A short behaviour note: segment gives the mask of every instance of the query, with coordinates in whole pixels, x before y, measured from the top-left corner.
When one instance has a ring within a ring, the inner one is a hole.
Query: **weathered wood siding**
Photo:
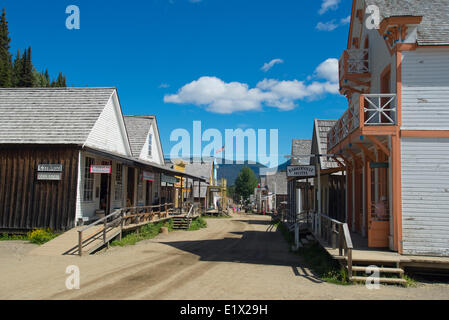
[[[402,129],[413,130],[449,130],[449,48],[420,48],[415,51],[403,52],[402,71]]]
[[[49,228],[59,231],[66,230],[74,227],[75,221],[76,192],[77,188],[78,150],[74,148],[53,146],[49,147],[28,146],[12,147],[0,146],[0,231],[16,232],[31,230],[35,228]],[[38,164],[63,164],[62,181],[37,181],[37,174]]]
[[[402,157],[402,200],[403,242],[404,254],[442,256],[449,256],[449,139],[403,138],[401,147]]]

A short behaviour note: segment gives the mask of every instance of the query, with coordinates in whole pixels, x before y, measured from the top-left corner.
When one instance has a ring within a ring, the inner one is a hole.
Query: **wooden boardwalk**
[[[66,232],[54,239],[35,249],[30,252],[31,255],[50,256],[73,255],[79,256],[79,249],[78,245],[79,237],[79,230],[86,227],[76,227]],[[120,226],[107,230],[106,237],[106,242],[103,238],[103,233],[104,227],[102,224],[93,227],[86,232],[87,234],[83,236],[83,253],[90,254],[94,252],[100,248],[105,246],[105,241],[107,244],[121,234]],[[147,221],[135,223],[131,223],[123,226],[123,232],[132,231],[151,223],[157,223],[163,221],[169,220],[175,217],[184,217],[187,215],[178,215],[158,218]],[[192,215],[191,218],[196,218],[200,215]]]
[[[402,267],[430,268],[439,269],[449,269],[449,257],[419,256],[405,255],[401,255],[396,252],[391,251],[387,248],[369,248],[368,245],[367,240],[358,234],[355,233],[351,233],[351,237],[355,248],[352,251],[352,260],[354,264],[368,264],[380,266],[383,265],[398,265]],[[346,256],[340,256],[338,248],[334,249],[324,241],[319,240],[322,247],[336,260],[346,260]]]

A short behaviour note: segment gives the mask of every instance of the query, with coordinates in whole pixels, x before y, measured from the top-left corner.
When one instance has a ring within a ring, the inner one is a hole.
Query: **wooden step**
[[[304,238],[299,241],[301,241],[303,245],[305,245],[309,244],[309,241],[305,238]]]
[[[404,270],[400,268],[388,268],[382,267],[384,268],[378,268],[378,271],[381,273],[389,273],[404,274]],[[369,268],[367,267],[357,266],[353,266],[352,269],[352,271],[365,272]]]
[[[380,283],[395,284],[405,284],[408,282],[404,279],[388,278],[372,278],[356,276],[354,276],[350,278],[350,281],[355,282],[365,282],[369,279],[370,280],[376,280]]]

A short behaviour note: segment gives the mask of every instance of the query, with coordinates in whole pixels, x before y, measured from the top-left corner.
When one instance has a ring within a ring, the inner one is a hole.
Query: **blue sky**
[[[5,7],[9,23],[13,52],[31,45],[33,52],[33,61],[37,70],[47,67],[53,77],[62,70],[67,76],[69,86],[116,86],[118,90],[124,114],[157,114],[164,151],[167,155],[175,143],[170,141],[170,134],[174,129],[183,128],[191,131],[193,121],[202,120],[203,129],[216,128],[223,132],[227,128],[279,129],[279,157],[290,153],[292,138],[312,139],[313,118],[338,119],[346,108],[346,100],[336,93],[335,76],[335,60],[327,59],[339,58],[346,45],[349,25],[347,19],[350,14],[352,0],[151,0],[145,1],[99,0],[62,1],[0,0],[0,8]],[[80,8],[81,22],[79,30],[68,30],[65,26],[67,15],[65,11],[68,5],[76,5]]]

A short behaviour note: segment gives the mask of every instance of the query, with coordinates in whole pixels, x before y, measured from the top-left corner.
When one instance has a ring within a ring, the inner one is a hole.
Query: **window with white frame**
[[[148,141],[148,156],[151,157],[152,157],[152,144],[153,136],[150,132]]]
[[[115,181],[115,200],[121,200],[123,196],[123,165],[121,164],[116,164]]]
[[[94,180],[94,176],[91,172],[91,166],[95,164],[95,160],[93,158],[87,157],[85,158],[84,179],[83,202],[84,201],[92,201],[93,199]]]

